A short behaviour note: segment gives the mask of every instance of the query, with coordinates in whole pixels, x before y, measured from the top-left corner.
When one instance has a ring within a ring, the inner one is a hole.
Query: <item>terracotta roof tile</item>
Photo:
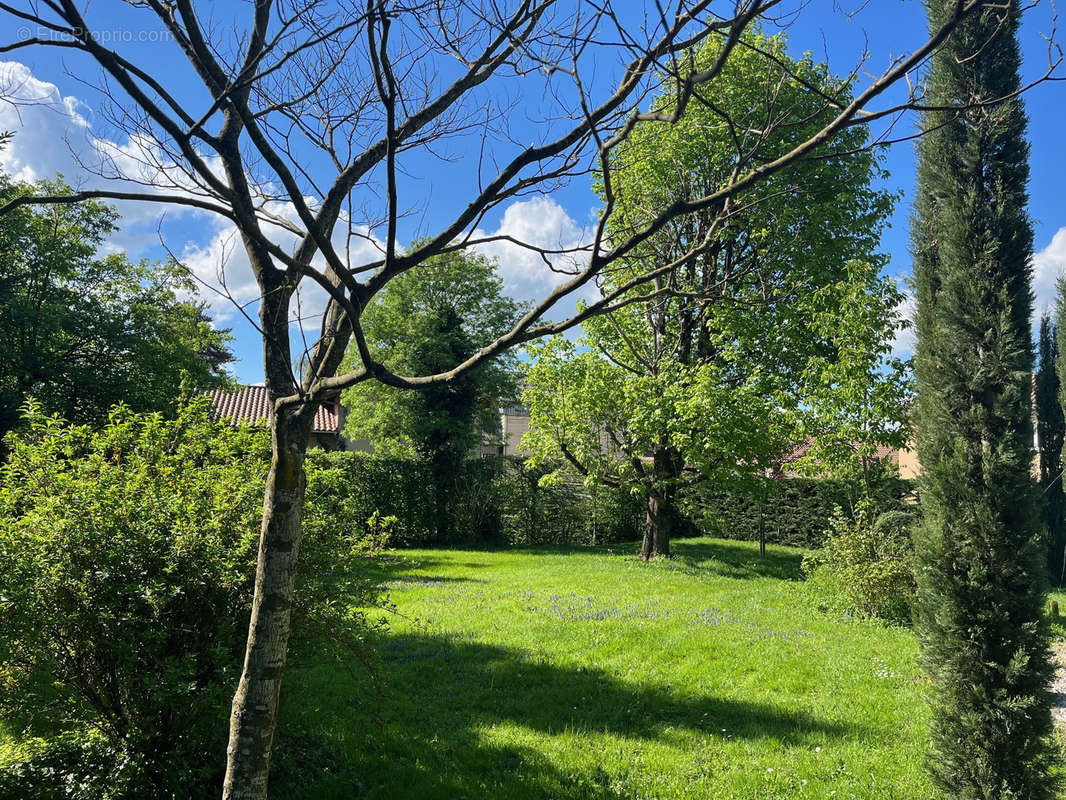
[[[779,464],[787,464],[798,460],[806,454],[814,444],[813,437],[808,437],[802,442],[795,445],[790,453],[780,460]],[[875,459],[882,460],[889,459],[897,463],[899,455],[898,449],[879,443],[873,455]],[[858,445],[853,445],[857,450]]]
[[[269,414],[269,401],[266,387],[254,385],[240,388],[236,391],[214,390],[205,393],[211,400],[215,419],[226,419],[235,425],[243,422],[255,427],[265,427]],[[340,434],[340,423],[338,404],[334,402],[327,402],[320,405],[316,411],[312,430],[317,433]]]

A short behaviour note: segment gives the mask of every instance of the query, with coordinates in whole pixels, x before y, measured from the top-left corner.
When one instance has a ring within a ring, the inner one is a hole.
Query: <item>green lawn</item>
[[[926,798],[932,795],[922,769],[926,732],[925,686],[915,666],[916,643],[911,633],[812,611],[800,579],[800,551],[770,546],[765,560],[747,543],[701,539],[677,542],[673,562],[639,563],[632,544],[601,549],[431,550],[398,552],[386,578],[396,611],[378,657],[384,685],[379,695],[360,668],[353,674],[335,667],[297,667],[286,676],[275,785],[272,798],[362,797],[377,798],[840,798]]]

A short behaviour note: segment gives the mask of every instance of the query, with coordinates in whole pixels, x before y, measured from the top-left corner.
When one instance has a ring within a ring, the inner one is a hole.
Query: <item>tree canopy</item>
[[[648,497],[652,541],[645,541],[644,556],[668,553],[668,529],[678,522],[673,494],[687,472],[717,481],[737,480],[773,465],[804,431],[801,421],[806,396],[870,378],[871,370],[839,369],[843,356],[863,348],[863,367],[883,356],[885,333],[895,326],[868,328],[874,318],[893,320],[898,292],[877,274],[885,259],[876,253],[879,234],[894,198],[872,184],[882,173],[877,155],[865,148],[866,132],[851,128],[821,157],[783,171],[716,211],[671,220],[605,275],[600,284],[603,293],[624,290],[633,277],[659,268],[650,302],[631,304],[585,322],[583,339],[576,345],[559,338],[533,349],[527,394],[532,416],[527,443],[541,459],[561,455],[594,481],[625,482]],[[846,96],[848,86],[810,58],[790,59],[784,38],[748,34],[719,74],[714,97],[696,92],[687,113],[676,126],[637,125],[596,185],[617,209],[607,228],[620,241],[671,205],[701,196],[739,168],[737,153],[745,153],[750,164],[772,160],[824,125],[825,111],[815,90]],[[691,53],[690,69],[706,69],[717,61],[721,45],[711,41]],[[668,114],[679,100],[667,91],[654,105]]]
[[[39,207],[24,206],[0,217],[0,340],[0,434],[16,426],[20,406],[32,395],[47,413],[56,413],[73,422],[102,422],[113,405],[121,401],[134,411],[174,409],[184,384],[191,390],[223,385],[229,380],[224,367],[233,357],[227,350],[228,331],[213,328],[200,305],[192,299],[194,287],[185,270],[174,263],[131,262],[121,253],[106,253],[105,241],[115,229],[117,216],[114,210],[95,201],[75,205]],[[24,186],[0,178],[0,199],[29,191],[64,191],[61,185]]]
[[[473,355],[476,350],[511,327],[522,312],[522,306],[504,295],[494,260],[475,253],[457,251],[441,255],[394,280],[362,314],[367,346],[376,357],[398,374],[426,374],[451,370]],[[499,407],[513,402],[517,395],[517,357],[508,352],[448,382],[412,392],[376,383],[362,383],[344,393],[349,413],[345,430],[352,439],[367,438],[377,452],[422,458],[431,466],[436,486],[438,538],[444,540],[450,532],[451,503],[463,463],[485,439],[499,440]]]
[[[400,375],[451,370],[510,326],[522,312],[522,306],[506,296],[493,259],[475,253],[451,252],[437,257],[397,278],[362,312],[367,345],[375,356]],[[517,356],[509,352],[452,381],[414,393],[380,384],[361,384],[345,392],[344,397],[349,413],[345,430],[351,438],[368,438],[376,451],[405,456],[415,455],[431,460],[444,449],[466,457],[484,436],[497,434],[499,405],[515,400],[517,389]],[[352,346],[351,359],[359,358]]]

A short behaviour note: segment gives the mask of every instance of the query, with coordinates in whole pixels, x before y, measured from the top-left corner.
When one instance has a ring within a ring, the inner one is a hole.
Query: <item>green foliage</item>
[[[102,430],[68,425],[31,403],[24,418],[24,433],[9,435],[10,456],[0,479],[0,714],[27,734],[67,732],[71,741],[6,769],[3,781],[17,781],[20,770],[29,776],[85,746],[95,759],[113,756],[112,768],[96,773],[98,796],[213,797],[219,782],[217,753],[224,749],[225,720],[240,666],[253,585],[264,479],[269,461],[269,444],[263,433],[211,423],[206,398],[182,407],[174,419],[116,408]],[[383,521],[340,528],[312,501],[307,507],[303,575],[297,587],[294,614],[297,641],[317,640],[316,653],[365,657],[370,625],[364,613],[349,610],[373,603],[378,593],[359,568],[383,543]],[[330,476],[309,469],[309,493],[324,492]],[[57,780],[76,780],[78,757]]]
[[[1028,171],[1025,114],[1018,96],[1020,57],[1017,39],[1020,9],[1015,5],[1001,9],[981,8],[967,18],[933,57],[926,100],[933,106],[960,110],[927,112],[921,144],[913,234],[918,336],[915,366],[918,384],[917,449],[923,469],[920,485],[922,520],[916,529],[917,626],[922,646],[922,662],[933,683],[932,774],[939,788],[958,800],[1038,800],[1054,796],[1049,685],[1052,674],[1044,621],[1045,557],[1030,466],[1032,454],[1031,225],[1026,211]],[[930,24],[937,28],[950,12],[947,3],[929,2]],[[991,107],[983,103],[992,98],[1009,98]]]
[[[428,464],[412,459],[339,451],[309,450],[305,466],[308,473],[308,502],[320,509],[324,525],[344,529],[369,519],[375,514],[392,519],[390,539],[395,546],[406,546],[429,541],[436,528],[432,475]],[[473,536],[468,537],[457,541],[473,541]]]
[[[370,352],[389,369],[403,375],[421,375],[450,370],[510,327],[521,313],[521,306],[505,296],[495,262],[478,254],[456,252],[443,254],[393,279],[363,313],[362,322]],[[345,391],[344,400],[349,410],[346,432],[353,439],[368,438],[378,453],[399,456],[417,455],[430,461],[440,450],[454,451],[464,458],[479,444],[481,435],[498,433],[498,407],[516,396],[516,356],[509,352],[455,381],[421,391],[400,390],[371,380]],[[354,364],[359,358],[353,347],[347,357]]]
[[[1035,396],[1037,435],[1040,468],[1041,508],[1045,531],[1048,574],[1057,583],[1062,584],[1066,571],[1066,494],[1063,490],[1062,477],[1062,453],[1066,422],[1060,397],[1062,389],[1058,372],[1059,353],[1057,341],[1057,327],[1046,312],[1041,319],[1038,350],[1038,367],[1035,379]]]
[[[841,610],[861,618],[876,619],[899,623],[909,623],[915,591],[911,530],[914,520],[913,515],[903,511],[879,512],[872,499],[863,497],[849,514],[838,506],[830,519],[823,548],[804,556],[803,567],[808,577],[808,585],[823,607]]]
[[[848,265],[853,281],[819,290],[831,295],[839,306],[839,314],[817,315],[812,320],[812,327],[826,347],[825,352],[812,354],[804,378],[804,406],[801,426],[810,447],[791,466],[798,471],[858,482],[869,495],[880,477],[876,454],[882,447],[903,448],[912,436],[909,411],[913,400],[913,379],[910,362],[891,355],[897,333],[909,325],[899,312],[905,296],[893,280],[880,279],[876,264],[857,261]]]
[[[135,411],[174,410],[184,384],[199,390],[227,383],[224,366],[233,357],[227,352],[228,331],[213,330],[200,305],[181,299],[194,291],[192,279],[176,263],[131,263],[121,254],[100,255],[103,244],[115,228],[117,213],[99,202],[19,208],[0,218],[0,342],[0,436],[17,424],[19,408],[29,395],[37,399],[45,411],[79,423],[103,424],[112,405],[121,401]],[[0,175],[0,203],[16,195],[32,191],[46,194],[63,193],[68,189],[60,184],[18,185]]]
[[[545,484],[540,479],[544,474],[519,459],[472,459],[463,463],[456,482],[458,489],[451,499],[456,522],[448,544],[594,544],[638,538],[643,510],[640,501],[629,493],[595,487],[588,489],[572,474]],[[309,498],[321,517],[342,530],[354,520],[367,520],[376,515],[390,519],[390,543],[403,547],[423,545],[438,539],[431,468],[422,461],[359,453],[314,451],[308,452]],[[329,475],[328,481],[318,482],[317,475]]]
[[[791,478],[764,478],[737,487],[716,487],[701,483],[682,492],[681,504],[686,514],[702,533],[723,538],[756,541],[762,536],[768,543],[807,548],[818,548],[824,546],[827,526],[837,507],[852,508],[860,499],[854,479],[811,478],[795,477]],[[874,476],[869,493],[863,492],[881,513],[901,510],[908,506],[900,499],[913,491],[912,483],[881,474]]]
[[[454,499],[458,525],[448,543],[592,545],[638,539],[644,526],[644,499],[629,490],[587,483],[577,473],[552,464],[537,464],[516,458],[465,461],[458,483],[462,488]],[[858,499],[854,480],[796,478],[774,479],[764,478],[728,487],[714,487],[702,482],[685,489],[678,498],[682,510],[701,532],[725,538],[757,540],[761,523],[767,542],[800,547],[821,547],[827,523],[837,506],[851,507]],[[417,547],[433,541],[436,535],[429,470],[423,462],[367,454],[315,450],[308,452],[309,497],[316,512],[343,531],[353,521],[366,520],[376,513],[393,519],[390,543],[402,547]],[[874,474],[871,495],[880,513],[908,507],[899,499],[912,491],[913,484],[885,474]],[[330,475],[321,484],[315,475]]]
[[[630,491],[599,485],[587,485],[577,473],[537,467],[527,461],[508,459],[494,485],[498,493],[503,537],[508,543],[522,545],[554,544],[559,545],[595,545],[623,541],[631,541],[640,537],[644,520],[644,503]],[[554,479],[545,481],[545,475],[552,475]]]
[[[895,287],[879,278],[878,235],[894,199],[872,185],[882,171],[859,128],[850,128],[810,159],[759,183],[722,219],[715,208],[673,221],[628,252],[604,279],[603,292],[619,291],[626,303],[611,313],[586,320],[579,344],[557,339],[532,347],[525,399],[531,410],[530,432],[523,441],[538,461],[569,461],[593,482],[626,486],[650,500],[649,510],[676,507],[676,492],[700,475],[719,488],[742,485],[769,467],[807,432],[800,421],[817,400],[844,385],[856,395],[869,385],[885,352],[885,331],[894,332]],[[784,38],[748,34],[748,45],[735,48],[717,77],[715,103],[693,101],[675,125],[639,124],[616,150],[609,172],[598,179],[602,195],[610,190],[615,209],[608,226],[611,243],[623,242],[671,204],[704,196],[730,181],[742,158],[758,164],[781,155],[826,123],[828,110],[819,91],[847,102],[851,88],[810,58],[791,59]],[[852,416],[867,422],[895,398],[898,386],[892,382],[884,395],[843,396],[834,410],[866,404]],[[683,68],[710,69],[720,54],[720,42],[710,39]],[[628,283],[650,270],[677,263],[657,280],[627,290]],[[669,91],[654,101],[655,108],[670,113],[678,99]],[[726,126],[719,104],[744,125]],[[809,428],[829,428],[827,417]],[[840,358],[854,352],[852,363]]]
[[[146,774],[145,764],[129,754],[117,749],[98,733],[68,731],[47,739],[37,738],[21,742],[14,755],[0,766],[0,800],[123,800],[136,797],[153,786],[153,776]]]
[[[437,255],[426,263],[393,279],[362,315],[363,328],[370,353],[394,373],[419,376],[448,372],[473,355],[476,351],[509,329],[521,315],[522,307],[506,297],[494,261],[482,255],[457,251]],[[448,537],[452,529],[465,521],[455,519],[452,500],[459,488],[456,479],[463,461],[470,457],[486,436],[499,439],[499,408],[512,402],[517,393],[516,355],[507,352],[461,377],[417,391],[400,389],[369,380],[346,391],[343,398],[350,411],[345,432],[353,439],[368,438],[377,453],[423,458],[432,468],[432,481],[437,490],[432,502],[440,541]],[[346,358],[354,364],[360,359],[354,345]]]

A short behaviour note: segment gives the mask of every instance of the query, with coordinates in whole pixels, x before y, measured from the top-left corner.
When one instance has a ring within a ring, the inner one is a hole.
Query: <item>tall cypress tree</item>
[[[1052,321],[1051,314],[1045,313],[1041,319],[1038,349],[1038,369],[1035,381],[1035,397],[1043,521],[1045,530],[1048,574],[1053,582],[1062,583],[1065,547],[1066,543],[1066,499],[1061,482],[1063,438],[1066,431],[1066,422],[1060,398],[1061,384],[1058,372],[1060,359],[1057,342],[1057,327]]]
[[[981,102],[1009,96],[1019,88],[1018,5],[1011,2],[972,14],[935,55],[929,76],[929,104],[955,109],[928,113],[919,150],[918,192],[912,229],[917,311],[916,375],[918,382],[917,446],[924,473],[920,484],[923,521],[915,532],[919,587],[916,623],[924,666],[934,683],[931,765],[935,783],[951,798],[1044,798],[1052,795],[1048,638],[1042,615],[1045,572],[1036,488],[1030,474],[1033,437],[1031,406],[1033,356],[1030,326],[1032,229],[1026,210],[1028,172],[1025,115],[1019,98],[987,106]],[[955,4],[954,0],[925,0],[932,27],[939,27]]]

